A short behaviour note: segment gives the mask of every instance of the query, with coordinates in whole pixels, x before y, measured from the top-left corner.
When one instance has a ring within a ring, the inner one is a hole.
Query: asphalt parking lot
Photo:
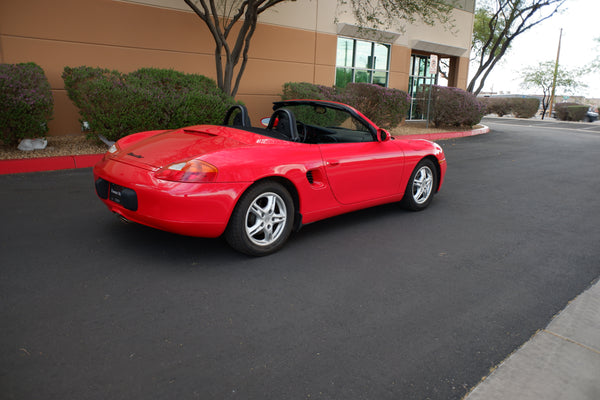
[[[491,134],[440,142],[447,155],[449,168],[445,185],[428,210],[420,213],[405,212],[393,204],[346,215],[304,227],[281,252],[265,258],[249,258],[232,252],[223,241],[187,238],[117,221],[95,197],[90,169],[0,176],[0,391],[6,399],[165,399],[178,398],[235,399],[460,399],[478,382],[600,276],[600,215],[598,211],[600,134],[571,127],[528,126],[490,120]]]
[[[544,130],[554,130],[570,132],[595,133],[600,133],[600,121],[594,121],[593,123],[583,122],[562,121],[552,118],[547,118],[543,120],[534,118],[530,119],[507,118],[503,117],[488,117],[490,116],[484,118],[483,123],[494,124],[498,127],[501,125],[507,125],[532,128]]]

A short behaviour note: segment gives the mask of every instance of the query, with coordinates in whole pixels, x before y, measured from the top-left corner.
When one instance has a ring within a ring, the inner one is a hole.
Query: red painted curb
[[[91,167],[101,160],[104,154],[91,154],[89,155],[63,156],[24,159],[0,160],[0,175],[8,174],[34,172],[81,168]]]
[[[92,167],[101,160],[104,154],[91,154],[84,155],[52,157],[6,160],[0,160],[0,175],[5,174],[9,174],[33,172]],[[489,127],[483,126],[484,127],[468,131],[454,132],[446,132],[430,134],[395,136],[395,138],[403,140],[412,139],[442,140],[447,139],[471,136],[487,133],[490,131]]]

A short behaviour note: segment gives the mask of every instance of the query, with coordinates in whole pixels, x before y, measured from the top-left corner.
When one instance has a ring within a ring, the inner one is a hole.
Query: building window
[[[409,112],[409,119],[426,119],[425,112],[419,105],[422,100],[420,96],[424,87],[437,84],[437,74],[429,74],[429,56],[421,55],[412,55],[411,60],[409,78],[409,94],[412,99]]]
[[[363,82],[376,84],[387,88],[388,83],[390,46],[385,44],[340,37],[337,44],[336,69],[336,74],[335,85],[338,87],[344,87],[351,82]]]

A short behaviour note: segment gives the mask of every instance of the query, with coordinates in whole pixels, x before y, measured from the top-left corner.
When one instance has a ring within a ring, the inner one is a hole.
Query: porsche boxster
[[[397,201],[407,209],[418,211],[427,207],[442,184],[446,169],[446,160],[440,145],[426,140],[398,140],[376,125],[359,111],[345,104],[314,100],[275,101],[272,115],[259,126],[252,126],[245,106],[236,105],[229,109],[222,125],[197,125],[174,130],[141,132],[124,137],[115,143],[94,168],[96,193],[109,209],[125,220],[183,235],[211,238],[222,236],[236,250],[254,256],[267,255],[280,249],[293,231],[306,224],[351,211]]]

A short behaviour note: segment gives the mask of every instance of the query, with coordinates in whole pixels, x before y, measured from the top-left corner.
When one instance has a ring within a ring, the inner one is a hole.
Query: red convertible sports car
[[[94,169],[96,192],[109,209],[124,219],[166,231],[186,235],[211,238],[223,235],[232,248],[250,255],[263,256],[279,250],[293,231],[306,224],[344,213],[381,204],[400,201],[409,210],[422,210],[428,206],[441,186],[446,169],[446,162],[441,146],[425,140],[396,140],[354,108],[341,103],[313,100],[293,100],[274,102],[274,112],[264,128],[252,127],[245,106],[235,105],[228,111],[223,125],[198,125],[175,130],[142,132],[124,137],[114,144]]]

